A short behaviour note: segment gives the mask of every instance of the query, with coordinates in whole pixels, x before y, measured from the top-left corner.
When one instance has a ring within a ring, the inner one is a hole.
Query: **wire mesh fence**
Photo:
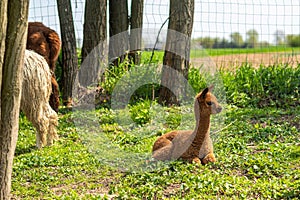
[[[300,1],[296,0],[270,0],[266,1],[260,0],[195,0],[194,22],[192,36],[192,47],[191,56],[195,65],[201,65],[204,57],[210,56],[210,60],[218,65],[226,66],[231,65],[239,65],[244,62],[250,62],[254,64],[271,64],[281,62],[297,64],[300,59],[300,36],[300,17],[299,13],[300,7]],[[169,15],[169,1],[157,0],[144,0],[143,28],[143,44],[145,49],[152,49],[158,36],[160,44],[155,48],[162,49],[166,38],[167,22]],[[59,22],[56,1],[34,0],[30,0],[29,21],[40,21],[60,33]],[[85,0],[71,0],[77,45],[80,48],[82,44],[83,36],[84,12]],[[158,35],[160,27],[163,31]],[[130,5],[131,1],[128,1],[130,11]]]

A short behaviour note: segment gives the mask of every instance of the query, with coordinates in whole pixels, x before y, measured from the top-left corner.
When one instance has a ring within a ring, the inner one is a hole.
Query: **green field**
[[[178,107],[159,107],[157,103],[148,99],[146,93],[150,91],[142,87],[139,93],[140,97],[131,102],[127,109],[114,110],[107,106],[100,106],[88,112],[71,112],[64,108],[60,108],[58,133],[61,139],[52,146],[37,150],[35,146],[35,131],[30,122],[21,114],[20,121],[20,129],[13,170],[12,189],[13,199],[171,199],[298,199],[300,195],[300,86],[300,67],[291,67],[284,65],[277,65],[255,69],[248,64],[242,66],[235,72],[220,71],[220,76],[223,83],[219,99],[223,99],[223,104],[224,109],[220,115],[212,118],[212,134],[217,162],[209,164],[204,166],[177,161],[166,163],[148,163],[153,143],[159,135],[178,128],[185,129],[193,126],[193,120],[183,120],[193,118],[192,105],[185,105]],[[214,82],[214,77],[205,74],[201,74],[195,69],[190,69],[189,83],[196,92],[202,89],[207,85]],[[107,81],[104,85],[108,91],[112,91],[125,70],[114,70],[112,74],[107,73]],[[133,156],[123,157],[124,154]],[[216,85],[216,92],[220,85]],[[98,130],[100,135],[95,134]]]
[[[224,55],[241,54],[263,53],[277,53],[275,52],[288,54],[291,56],[300,54],[300,47],[287,47],[281,46],[283,47],[273,46],[269,46],[271,47],[263,48],[243,48],[229,49],[231,48],[225,49],[203,49],[199,50],[195,49],[192,49],[190,54],[192,59],[193,58],[203,57],[210,56],[220,56]],[[158,60],[162,60],[163,56],[163,51],[155,51],[155,53],[153,59],[154,61]],[[142,54],[143,59],[147,61],[150,57],[152,53],[151,51],[144,51]]]

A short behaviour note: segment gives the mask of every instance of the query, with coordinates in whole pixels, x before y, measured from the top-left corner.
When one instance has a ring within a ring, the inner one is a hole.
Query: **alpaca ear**
[[[209,91],[210,89],[209,88],[205,88],[201,93],[200,98],[205,99],[206,95]]]
[[[210,92],[213,91],[214,87],[214,85],[209,86],[208,88]]]

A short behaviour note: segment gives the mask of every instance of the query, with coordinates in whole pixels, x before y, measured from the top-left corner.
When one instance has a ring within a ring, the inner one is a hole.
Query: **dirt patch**
[[[176,194],[176,193],[180,192],[181,184],[177,183],[176,183],[169,185],[164,191],[164,196],[165,198],[169,198]]]
[[[219,68],[235,68],[240,66],[245,63],[250,63],[255,67],[259,67],[257,66],[263,65],[267,66],[281,63],[288,64],[292,66],[297,66],[300,62],[300,53],[287,53],[289,52],[282,53],[278,53],[274,52],[276,53],[259,53],[239,54],[235,54],[218,56],[214,56],[199,58],[192,58],[191,61],[194,67],[195,66],[199,66],[203,65],[212,67],[213,66]]]
[[[80,183],[72,184],[62,184],[52,188],[53,193],[58,196],[65,195],[70,191],[74,190],[78,192],[78,193],[82,193],[84,195],[90,194],[91,195],[98,195],[102,197],[109,197],[107,198],[112,199],[116,196],[114,195],[110,195],[109,192],[109,180],[108,183],[106,179],[105,179],[97,184],[99,184],[99,186],[98,187],[88,188],[91,186],[87,183],[81,182]]]
[[[296,129],[300,131],[300,116],[295,114],[283,114],[283,115],[272,118],[271,118],[273,122],[280,124],[287,122],[291,127],[295,127]],[[254,125],[257,124],[261,125],[259,126],[266,128],[264,127],[268,126],[266,122],[264,122],[259,119],[251,119],[250,123]]]
[[[285,115],[281,117],[280,121],[283,122],[289,122],[291,126],[295,127],[296,128],[300,131],[300,116],[294,115]]]

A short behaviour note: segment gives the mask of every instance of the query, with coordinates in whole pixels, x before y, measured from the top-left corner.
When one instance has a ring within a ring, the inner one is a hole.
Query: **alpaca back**
[[[55,72],[56,62],[58,58],[60,50],[61,44],[61,42],[58,34],[53,30],[43,24],[39,22],[29,22],[28,25],[28,31],[26,49],[32,50],[41,55],[42,55],[48,64],[52,72]],[[59,87],[54,73],[52,73],[52,92],[49,99],[50,105],[57,113],[59,109],[60,100],[59,102]]]
[[[22,110],[27,113],[32,113],[35,111],[31,108],[35,107],[36,108],[42,106],[42,102],[48,102],[51,92],[51,73],[47,63],[43,57],[36,53],[32,51],[25,50],[24,66],[23,73],[23,84],[22,88],[21,107]]]
[[[60,51],[61,43],[59,36],[56,32],[43,24],[39,22],[29,22],[28,25],[28,33],[27,40],[26,49],[33,50],[43,56],[46,60],[49,65],[50,69],[55,72],[55,65]]]
[[[58,139],[57,131],[56,128],[58,124],[58,118],[57,113],[50,107],[49,100],[52,89],[51,84],[51,79],[52,75],[48,65],[45,59],[40,55],[32,51],[25,50],[23,73],[22,91],[21,98],[21,109],[29,120],[33,125],[36,129],[36,142],[38,149],[44,146],[53,144],[53,141]]]

